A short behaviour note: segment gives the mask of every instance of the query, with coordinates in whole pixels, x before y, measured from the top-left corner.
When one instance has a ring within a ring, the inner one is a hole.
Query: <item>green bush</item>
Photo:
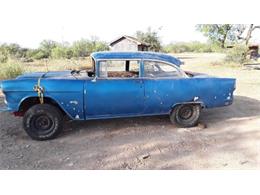
[[[7,79],[11,79],[17,77],[19,75],[23,74],[24,71],[21,65],[19,64],[3,63],[5,64],[0,64],[1,71],[0,72],[0,79],[2,80]]]
[[[109,50],[109,45],[108,47],[107,43],[100,41],[97,39],[92,39],[90,40],[86,39],[82,39],[78,41],[76,41],[72,44],[71,48],[73,55],[73,57],[85,57],[89,56],[92,52],[101,51]]]
[[[6,63],[8,60],[8,54],[6,50],[2,49],[0,49],[0,63]]]
[[[27,52],[27,58],[31,58],[37,60],[38,60],[42,59],[47,58],[49,57],[47,53],[44,51],[40,49],[34,49]]]
[[[15,43],[9,44],[8,44],[4,43],[6,44],[1,44],[0,47],[0,55],[2,60],[0,60],[1,63],[3,63],[7,62],[7,56],[8,58],[9,59],[15,59],[26,58],[26,54],[29,49],[20,47],[18,44],[13,44]]]
[[[247,56],[248,48],[244,45],[237,45],[227,51],[227,55],[226,56],[225,61],[229,63],[235,63],[242,64],[246,62],[247,61],[246,56]]]
[[[57,59],[71,59],[73,57],[73,53],[72,49],[71,49],[68,47],[66,47],[61,45],[59,46],[55,47],[57,48],[52,49],[51,56],[52,58]]]
[[[76,41],[74,42],[71,48],[72,48],[74,58],[75,57],[85,57],[89,55],[90,53],[90,51],[88,51],[89,41],[84,39],[80,39],[82,40]]]

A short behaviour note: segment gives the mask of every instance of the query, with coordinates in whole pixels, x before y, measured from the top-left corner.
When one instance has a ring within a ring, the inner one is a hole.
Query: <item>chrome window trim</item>
[[[144,63],[145,61],[154,62],[158,62],[166,64],[171,66],[175,68],[179,73],[180,74],[179,77],[147,77],[143,76],[142,78],[147,78],[145,79],[149,78],[151,79],[166,78],[173,78],[171,79],[176,78],[188,78],[188,77],[183,70],[181,70],[179,66],[176,65],[165,61],[159,60],[150,60],[148,59],[146,60],[147,59],[143,60],[143,65],[144,67]]]

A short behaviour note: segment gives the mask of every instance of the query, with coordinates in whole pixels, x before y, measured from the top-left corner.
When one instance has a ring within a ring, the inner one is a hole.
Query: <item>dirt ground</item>
[[[220,54],[182,54],[178,56],[185,62],[183,69],[207,73],[218,76],[235,77],[237,81],[234,104],[228,107],[207,110],[203,110],[200,121],[202,125],[192,128],[178,128],[172,125],[167,116],[134,118],[90,121],[84,122],[65,122],[65,130],[58,139],[42,142],[31,140],[22,129],[21,118],[17,118],[8,113],[0,113],[0,169],[260,169],[260,71],[230,67],[222,67],[217,63],[224,56]],[[0,97],[0,104],[3,105],[3,98]]]

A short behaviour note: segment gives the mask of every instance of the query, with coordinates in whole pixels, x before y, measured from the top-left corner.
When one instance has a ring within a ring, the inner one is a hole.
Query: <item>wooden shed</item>
[[[139,41],[139,40],[133,37],[124,35],[111,42],[109,45],[112,51],[148,51],[149,49],[149,44],[144,42]]]
[[[259,57],[259,45],[251,45],[247,48],[249,48],[249,52],[250,56],[251,59],[255,59]]]

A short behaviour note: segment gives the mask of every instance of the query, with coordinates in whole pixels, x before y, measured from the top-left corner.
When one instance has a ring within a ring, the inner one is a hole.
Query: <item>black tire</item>
[[[59,135],[63,128],[63,116],[61,112],[57,107],[47,104],[39,104],[32,106],[25,114],[23,118],[23,126],[25,130],[30,137],[35,140],[41,140],[39,141],[47,140],[55,138]]]
[[[197,125],[200,116],[201,106],[198,104],[182,104],[184,105],[179,105],[175,107],[170,115],[170,119],[172,123],[179,125],[177,126],[186,127],[192,127]]]

